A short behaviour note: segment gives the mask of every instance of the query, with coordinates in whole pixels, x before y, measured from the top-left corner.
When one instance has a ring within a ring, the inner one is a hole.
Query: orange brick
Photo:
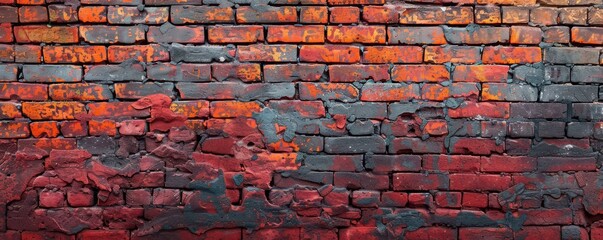
[[[428,46],[425,48],[424,61],[430,63],[443,63],[447,62],[458,63],[468,63],[472,64],[478,62],[480,59],[480,47],[460,46],[447,46],[443,47],[437,46]]]
[[[396,65],[392,70],[392,80],[399,82],[441,82],[445,81],[450,80],[450,74],[448,70],[445,66],[441,65]]]
[[[456,98],[471,99],[476,100],[479,95],[479,91],[475,83],[453,83],[448,86],[443,86],[439,84],[426,84],[422,86],[421,93],[422,93],[421,98],[426,100],[435,101],[443,101],[449,98]]]
[[[363,20],[364,20],[370,23],[394,23],[398,22],[399,16],[398,12],[393,8],[385,6],[365,6],[363,9]]]
[[[386,40],[386,31],[384,26],[327,26],[327,38],[329,42],[334,43],[379,43],[383,44]]]
[[[363,62],[366,63],[421,63],[423,56],[423,48],[418,46],[364,46]]]
[[[252,114],[255,113],[260,112],[261,108],[257,102],[247,102],[225,101],[220,101],[218,102],[211,102],[210,107],[211,116],[217,118],[222,118],[245,117],[252,117]]]
[[[0,120],[2,120],[13,119],[22,117],[20,110],[18,109],[16,104],[8,102],[0,102]]]
[[[510,67],[505,65],[461,65],[455,67],[454,73],[453,77],[455,82],[507,82],[508,72]]]
[[[328,13],[328,8],[325,6],[302,6],[300,12],[300,23],[311,24],[326,24],[328,21],[329,14]]]
[[[42,5],[46,2],[43,0],[16,0],[17,4],[22,5]]]
[[[32,136],[36,138],[44,138],[48,137],[53,138],[58,136],[60,134],[57,122],[53,121],[48,121],[46,122],[34,122],[30,123],[30,127]]]
[[[50,27],[43,25],[29,25],[25,26],[14,26],[15,40],[19,43],[79,43],[78,27],[74,27],[56,26]]]
[[[442,136],[448,134],[447,123],[448,125],[447,121],[443,120],[428,120],[426,125],[424,126],[423,131],[428,134],[434,136]]]
[[[105,46],[44,46],[43,49],[44,62],[49,63],[98,63],[103,62],[107,60],[107,52]]]
[[[264,42],[264,28],[261,26],[213,26],[208,28],[208,39],[210,43],[247,43]]]
[[[0,121],[0,139],[9,139],[22,138],[26,138],[30,136],[30,131],[29,126],[27,122],[6,122],[2,121],[1,123]]]
[[[113,98],[113,94],[107,85],[84,83],[78,83],[74,84],[50,84],[49,89],[51,99],[61,101],[69,100],[80,101],[92,101],[107,100]]]
[[[355,46],[346,46],[324,45],[321,46],[317,45],[303,45],[300,50],[300,61],[305,62],[313,62],[336,63],[356,63],[360,61],[360,48]]]
[[[333,7],[329,9],[330,11],[330,16],[329,23],[345,24],[358,23],[359,21],[360,13],[360,9],[356,7]]]
[[[528,23],[529,21],[529,8],[523,7],[507,6],[503,6],[502,9],[502,23],[511,24],[524,23]]]
[[[22,108],[23,114],[33,120],[66,120],[75,119],[79,115],[87,113],[83,104],[78,102],[22,102]]]
[[[400,12],[400,18],[399,23],[406,24],[439,24],[462,25],[466,25],[472,23],[474,18],[472,8],[470,7],[460,7],[456,6],[452,7],[419,6],[418,6],[404,8],[404,11]]]
[[[530,22],[537,25],[541,25],[546,26],[551,25],[555,25],[557,24],[557,20],[559,13],[557,9],[558,8],[546,7],[537,7],[539,8],[535,8],[531,9],[530,14]]]
[[[573,27],[571,30],[571,38],[573,43],[587,44],[596,45],[603,45],[603,28],[599,27]]]
[[[502,16],[500,7],[498,6],[476,6],[475,9],[475,22],[478,24],[500,24],[502,20]]]
[[[160,24],[164,23],[168,21],[170,15],[169,11],[169,7],[145,7],[143,11],[139,11],[137,7],[121,6],[114,7],[109,5],[107,13],[108,22],[112,24]]]
[[[8,100],[16,98],[21,100],[40,101],[44,101],[48,99],[48,92],[47,85],[41,84],[17,83],[4,83],[0,82],[0,99]]]
[[[267,41],[271,43],[323,43],[325,38],[324,27],[322,26],[269,26],[268,28]]]
[[[88,122],[89,134],[95,136],[115,136],[117,132],[117,126],[115,121],[111,120],[91,120],[89,121]]]
[[[109,46],[108,51],[108,58],[109,62],[115,62],[117,63],[125,61],[129,59],[134,59],[138,61],[144,62],[165,61],[169,61],[170,57],[168,50],[164,47],[155,43],[150,45],[128,46]]]
[[[105,6],[84,6],[79,8],[78,15],[80,21],[84,23],[103,23],[107,22],[107,7]]]
[[[201,118],[209,116],[210,109],[210,105],[208,101],[200,100],[198,101],[176,101],[171,104],[170,109],[174,112],[185,116],[190,119],[191,118]]]
[[[483,57],[482,61],[487,64],[491,63],[498,64],[517,64],[534,63],[541,62],[542,58],[541,49],[538,47],[501,47],[488,47],[484,48],[483,53]]]
[[[483,102],[479,103],[475,102],[465,102],[455,109],[449,109],[449,116],[452,118],[509,118],[510,110],[510,104],[506,102],[502,102],[490,103]]]

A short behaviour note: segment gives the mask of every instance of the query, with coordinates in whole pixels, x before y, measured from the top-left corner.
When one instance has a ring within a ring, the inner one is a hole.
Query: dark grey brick
[[[331,106],[328,111],[331,114],[341,114],[349,116],[354,116],[360,119],[384,119],[387,115],[387,103],[379,103],[361,102],[359,103],[336,103]]]
[[[549,85],[543,87],[540,96],[540,101],[545,102],[592,102],[598,98],[598,89],[596,86],[580,85]]]
[[[573,82],[584,83],[603,83],[603,67],[599,66],[575,66],[572,68],[571,75],[571,81]]]
[[[545,62],[557,64],[598,64],[600,50],[595,48],[564,47],[552,47],[544,50],[544,58]]]
[[[350,153],[348,154],[357,153],[365,153],[369,152],[376,153],[384,153],[386,149],[386,145],[385,141],[382,137],[378,136],[363,136],[361,137],[329,137],[325,138],[325,152],[330,153]]]
[[[567,136],[571,138],[587,138],[593,135],[594,129],[594,124],[591,122],[571,122],[567,124]]]
[[[512,137],[533,137],[534,135],[534,128],[535,124],[532,122],[512,122],[508,124],[509,131],[509,136]]]
[[[511,117],[516,117],[532,119],[545,118],[554,118],[552,119],[564,118],[566,117],[567,109],[567,105],[560,103],[512,103],[510,109],[510,113]]]
[[[565,135],[565,129],[566,123],[564,122],[539,122],[538,125],[538,137],[543,138],[563,138]]]
[[[566,83],[570,81],[570,68],[566,66],[560,66],[556,65],[558,66],[546,66],[544,71],[544,75],[545,81],[549,81],[552,83]]]

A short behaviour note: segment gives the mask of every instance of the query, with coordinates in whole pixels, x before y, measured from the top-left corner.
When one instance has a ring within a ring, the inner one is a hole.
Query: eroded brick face
[[[0,239],[305,239],[548,239],[603,239],[603,186],[600,171],[603,142],[603,0],[70,0],[0,0]]]

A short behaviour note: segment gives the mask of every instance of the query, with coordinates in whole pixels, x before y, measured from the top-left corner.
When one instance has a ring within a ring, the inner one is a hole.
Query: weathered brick
[[[181,83],[176,85],[176,87],[180,93],[181,98],[186,99],[209,99],[226,100],[237,99],[245,101],[258,100],[262,101],[272,99],[292,98],[295,94],[295,85],[287,83],[263,84],[243,84],[232,82],[223,82],[221,83]]]
[[[444,30],[446,39],[449,43],[456,44],[465,44],[474,45],[487,44],[504,43],[508,43],[510,35],[509,28],[503,27],[485,27],[481,28],[472,29],[462,28],[447,28]]]
[[[536,63],[542,61],[541,50],[539,47],[498,47],[486,47],[483,52],[483,56],[482,60],[484,63],[495,64],[513,64]]]
[[[421,98],[432,101],[443,101],[449,98],[453,98],[462,99],[460,98],[468,99],[472,99],[476,100],[479,95],[479,91],[476,84],[472,83],[453,83],[450,85],[445,87],[439,84],[426,84],[422,86],[421,91]]]
[[[264,42],[264,28],[261,26],[213,26],[208,28],[208,41],[211,43],[247,43]],[[203,33],[201,31],[201,36]]]
[[[328,45],[324,46],[314,45],[305,45],[300,48],[299,55],[300,61],[305,62],[313,62],[336,63],[356,63],[360,61],[360,48],[353,46],[342,46]]]
[[[502,19],[501,18],[501,8],[498,6],[489,5],[491,6],[476,6],[475,9],[475,23],[480,24],[497,24],[501,23]]]
[[[43,6],[21,6],[23,7],[19,7],[19,21],[22,23],[37,23],[46,22],[49,20],[47,7]]]
[[[200,26],[176,26],[165,24],[160,27],[152,26],[148,28],[147,37],[149,42],[164,43],[204,43],[205,39],[204,27]],[[210,32],[209,36],[212,36]]]
[[[360,9],[357,7],[331,7],[333,8],[329,8],[330,13],[329,17],[329,21],[330,23],[341,24],[348,24],[357,23],[359,22],[360,14]]]
[[[587,85],[549,85],[543,87],[540,96],[540,101],[545,102],[591,102],[595,101],[598,97],[598,89],[592,87]]]
[[[459,173],[457,174],[450,174],[450,190],[471,191],[478,191],[482,190],[491,191],[503,191],[507,189],[511,186],[512,181],[510,176],[503,176],[491,174],[480,174],[480,175],[464,173]]]
[[[487,83],[482,85],[482,100],[487,101],[508,101],[512,102],[516,101],[529,102],[533,102],[538,100],[538,89],[533,87],[529,85],[513,84],[495,83]]]
[[[502,23],[509,24],[528,23],[529,21],[529,8],[525,7],[509,6],[503,6],[502,9]]]
[[[478,171],[480,167],[480,156],[458,155],[445,155],[427,155],[423,156],[423,168],[426,170],[438,171],[451,172],[471,172]]]
[[[586,44],[600,45],[603,44],[600,40],[603,36],[603,28],[587,27],[573,27],[571,30],[571,38],[573,43]]]
[[[17,74],[19,69],[17,65],[11,64],[1,64],[0,67],[0,82],[7,82],[16,81],[17,79]]]
[[[556,27],[551,27],[543,28],[543,38],[544,42],[551,43],[569,43],[570,41],[570,32],[569,27],[561,26],[554,26]]]
[[[568,47],[553,47],[545,49],[544,54],[544,60],[549,63],[560,64],[598,64],[598,62],[600,51],[597,49],[588,48]]]
[[[178,5],[176,6],[171,6],[170,15],[171,22],[175,24],[187,24],[194,23],[192,24],[227,23],[235,23],[235,16],[234,9],[229,7],[209,6],[182,6]]]
[[[326,24],[328,21],[329,14],[328,13],[328,8],[325,6],[302,6],[300,9],[300,23],[307,24]]]
[[[107,14],[108,22],[111,24],[160,24],[167,22],[169,18],[169,8],[165,7],[145,7],[141,12],[137,7],[113,6],[109,6]]]
[[[423,56],[423,48],[416,46],[365,46],[363,53],[363,63],[372,63],[376,64],[381,63],[421,63]]]
[[[599,83],[603,82],[603,67],[595,66],[575,66],[572,68],[571,75],[571,80],[572,82],[581,83]]]
[[[375,102],[388,102],[408,101],[413,99],[417,99],[421,98],[419,85],[415,84],[385,83],[367,83],[362,86],[361,92],[361,101]]]
[[[18,109],[16,104],[7,102],[4,102],[0,103],[0,120],[6,120],[18,118],[22,117],[20,110]]]
[[[237,23],[294,23],[298,21],[297,9],[294,7],[277,7],[267,6],[260,8],[255,8],[248,6],[242,6],[237,9],[236,15],[236,19]]]
[[[143,1],[141,0],[81,0],[81,3],[84,4],[88,4],[93,5],[91,4],[98,5],[131,5],[135,6],[143,3]]]
[[[362,19],[370,23],[396,23],[399,17],[399,13],[394,9],[388,7],[382,6],[365,6],[363,9]]]
[[[80,26],[79,29],[80,34],[84,41],[95,44],[113,44],[115,43],[132,44],[136,42],[145,40],[145,30],[140,26]]]
[[[396,172],[419,171],[421,168],[421,157],[414,155],[397,155],[393,156],[389,155],[372,155],[366,157],[365,162],[365,167],[373,172],[384,173],[390,172],[392,171]]]
[[[572,104],[573,115],[572,117],[580,119],[589,120],[598,120],[603,119],[603,104],[595,103],[576,103]]]
[[[78,31],[78,27],[57,26],[49,27],[45,25],[29,25],[25,26],[15,26],[14,28],[15,40],[19,43],[77,43],[79,40]]]
[[[166,63],[156,63],[158,64],[147,65],[147,78],[152,80],[184,82],[207,82],[211,80],[211,66],[206,64],[186,64],[186,63],[174,65]]]
[[[248,46],[239,46],[237,50],[238,54],[237,53],[239,61],[272,62],[293,62],[297,61],[297,46],[293,45],[250,45]]]
[[[414,190],[418,190],[423,191],[428,190],[449,189],[449,182],[448,175],[446,174],[431,173],[427,174],[417,173],[395,173],[392,178],[393,184],[393,189],[396,191]]]
[[[426,142],[419,138],[396,138],[392,141],[391,141],[388,147],[388,152],[398,154],[408,154],[412,153],[416,154],[433,153],[445,153],[445,150],[443,142],[433,141],[426,140]]]
[[[103,62],[107,60],[107,52],[105,46],[43,46],[43,51],[44,63],[98,63]]]
[[[114,85],[116,98],[123,99],[139,99],[149,95],[158,94],[162,94],[168,96],[173,96],[174,83],[115,83]]]
[[[379,43],[383,44],[386,40],[386,32],[385,27],[377,26],[327,26],[327,40],[332,43],[363,43],[368,44],[375,43]]]
[[[263,70],[264,80],[268,82],[282,82],[305,81],[319,81],[326,69],[326,65],[320,64],[288,64],[286,65],[264,65]]]
[[[48,89],[47,85],[39,84],[17,83],[0,83],[0,99],[6,100],[15,99],[34,101],[44,101],[48,99]]]
[[[136,117],[148,117],[150,114],[149,109],[138,110],[133,108],[131,105],[131,102],[96,102],[87,104],[89,116],[93,117],[108,118]]]
[[[14,38],[12,32],[12,27],[10,23],[0,23],[0,43],[9,43],[14,41]]]
[[[26,138],[30,136],[30,131],[29,126],[27,122],[16,122],[0,121],[0,139],[7,139]]]
[[[84,80],[89,81],[141,81],[145,79],[145,75],[143,67],[141,64],[124,64],[122,65],[94,65],[86,66],[84,76]]]
[[[467,82],[506,82],[508,76],[509,66],[503,65],[461,65],[455,67],[453,77],[454,81]]]
[[[446,44],[446,40],[443,29],[440,27],[387,27],[388,34],[388,42],[391,44],[431,44],[435,45],[440,44]]]
[[[558,103],[512,103],[511,106],[511,117],[521,117],[530,119],[539,118],[565,118],[567,110],[567,105]]]
[[[78,11],[77,7],[64,5],[49,5],[48,8],[48,14],[50,22],[65,23],[69,23],[78,22]]]
[[[236,54],[236,51],[235,47],[229,46],[214,46],[210,45],[202,46],[187,46],[176,43],[171,44],[170,55],[172,62],[189,62],[193,63],[197,62],[204,63],[208,63],[213,61],[222,62],[229,62],[233,61]]]
[[[491,103],[465,102],[457,108],[453,109],[449,109],[448,115],[452,118],[483,118],[481,117],[490,118],[509,118],[509,103],[502,102],[498,103]]]
[[[536,27],[520,26],[512,26],[510,30],[510,43],[515,44],[538,44],[541,42],[543,35],[542,29]]]
[[[212,117],[220,118],[239,117],[252,117],[252,113],[256,112],[260,112],[261,109],[258,103],[254,102],[246,102],[224,101],[217,102],[212,102],[210,106],[210,112]]]
[[[288,100],[280,100],[278,101],[270,101],[269,108],[274,109],[283,114],[285,114],[289,112],[293,112],[297,113],[300,117],[307,118],[320,118],[325,116],[325,108],[321,101],[310,101]]]
[[[107,85],[92,84],[84,83],[80,83],[76,84],[51,84],[49,87],[49,92],[51,100],[62,101],[74,100],[79,101],[90,101],[107,100],[113,98],[113,94],[112,93]]]
[[[345,102],[353,102],[358,100],[359,94],[359,90],[351,84],[341,83],[298,83],[300,99],[303,100],[334,100],[336,99]]]
[[[480,60],[481,53],[479,47],[461,46],[447,46],[443,47],[437,46],[428,46],[425,48],[424,61],[428,63],[443,63],[447,62],[456,63],[467,63],[471,64],[476,63]]]
[[[108,46],[108,61],[110,62],[117,63],[126,61],[132,59],[143,62],[166,61],[170,59],[170,54],[166,48],[160,45],[151,44],[153,45],[127,46]]]
[[[358,81],[371,79],[375,81],[385,81],[389,80],[389,65],[363,65],[359,66],[349,65],[329,65],[329,78],[331,82],[354,82]]]
[[[18,7],[6,6],[0,6],[0,23],[18,23],[19,21]]]
[[[333,104],[329,109],[329,114],[340,114],[348,116],[355,116],[356,118],[367,119],[384,119],[387,115],[387,105],[384,103],[380,103],[362,102],[360,103],[343,103]]]
[[[538,7],[540,8],[535,8],[530,10],[530,22],[537,25],[545,26],[552,25],[556,25],[557,23],[558,16],[559,12],[558,12],[557,8],[545,7]]]
[[[486,172],[504,172],[508,173],[517,172],[530,172],[536,169],[537,165],[536,158],[529,157],[525,156],[512,156],[496,155],[492,155],[489,157],[481,157],[481,166],[480,170]]]
[[[583,16],[587,16],[588,8],[584,7],[574,7],[570,8],[563,8],[559,9],[558,21],[562,24],[573,25],[585,25],[587,24],[587,20],[588,19]]]
[[[404,12],[400,12],[400,19],[399,23],[404,24],[439,24],[462,25],[473,23],[473,12],[471,7],[443,7],[427,6],[429,7],[422,6],[420,7],[412,7],[406,8]]]
[[[359,173],[345,172],[336,172],[334,175],[334,185],[338,187],[344,187],[350,189],[357,189],[380,190],[389,189],[389,175],[379,175],[363,172]]]
[[[242,63],[240,64],[218,64],[212,65],[212,72],[213,78],[219,81],[235,80],[239,80],[245,82],[258,82],[262,80],[261,72],[261,68],[260,64],[246,63]]]
[[[105,6],[84,6],[79,8],[78,13],[78,18],[81,22],[88,23],[103,23],[107,22],[107,7]]]
[[[55,83],[66,82],[80,82],[82,79],[82,70],[80,66],[58,65],[24,65],[23,68],[23,75],[24,81],[29,82]]]
[[[78,115],[87,113],[83,104],[76,102],[23,102],[22,105],[23,114],[33,120],[64,120],[75,119]]]
[[[448,70],[445,66],[435,65],[396,65],[392,70],[392,80],[399,82],[441,82],[446,81],[450,79],[450,74]]]

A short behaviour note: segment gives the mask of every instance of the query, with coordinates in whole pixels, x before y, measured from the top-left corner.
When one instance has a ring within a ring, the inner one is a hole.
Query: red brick
[[[22,23],[39,23],[46,22],[49,20],[47,7],[43,6],[21,6],[23,7],[19,7],[19,21]]]
[[[141,136],[145,134],[146,132],[146,121],[144,120],[126,120],[119,123],[119,132],[121,135],[130,136]]]
[[[393,182],[393,188],[395,191],[416,190],[422,191],[429,190],[448,189],[449,185],[448,174],[427,173],[429,174],[415,173],[394,173],[392,178]]]
[[[48,89],[47,85],[39,84],[17,83],[0,83],[0,99],[8,100],[9,99],[15,99],[35,101],[44,101],[48,99]]]
[[[353,46],[343,46],[327,45],[323,46],[315,45],[305,45],[301,47],[299,54],[300,61],[305,62],[313,62],[336,63],[356,63],[360,61],[360,48]]]
[[[399,82],[441,82],[450,80],[450,74],[448,70],[445,66],[439,65],[396,65],[392,70],[392,80]]]
[[[541,62],[542,58],[541,49],[538,47],[486,47],[483,52],[483,57],[482,61],[487,64],[517,64],[534,63]]]
[[[459,46],[448,46],[444,47],[434,46],[428,46],[425,48],[424,61],[430,63],[443,63],[447,62],[456,63],[465,63],[472,64],[481,60],[480,56],[481,56],[479,47]]]
[[[86,207],[94,205],[94,193],[91,189],[87,188],[80,188],[78,189],[72,189],[67,192],[67,200],[70,206],[75,207]]]
[[[453,77],[455,82],[498,82],[503,83],[507,81],[508,76],[509,66],[503,65],[461,65],[455,67],[454,73]]]
[[[435,239],[456,239],[457,235],[457,230],[455,229],[443,227],[423,227],[413,231],[406,231],[404,235],[406,239],[417,239],[417,240],[434,238]]]
[[[204,43],[205,40],[204,29],[202,26],[171,26],[166,28],[151,26],[147,33],[147,38],[149,42],[158,43]],[[210,36],[212,36],[210,32]]]
[[[40,207],[51,208],[64,207],[66,204],[65,199],[64,192],[58,191],[42,191],[39,193]]]
[[[363,53],[363,62],[366,63],[421,63],[423,56],[423,48],[416,46],[365,46]]]
[[[105,46],[44,46],[43,49],[44,62],[47,63],[98,63],[103,62],[107,60],[107,52]]]
[[[326,100],[334,100],[336,99],[345,102],[351,102],[357,100],[359,95],[359,90],[351,84],[341,83],[298,83],[299,89],[300,99],[305,100],[317,100],[321,99]]]
[[[333,7],[329,9],[330,13],[329,23],[343,24],[359,23],[360,13],[360,9],[356,7]]]
[[[15,26],[14,28],[15,40],[19,43],[79,43],[78,28],[74,27],[59,26],[49,27],[45,25],[28,25],[26,26]]]
[[[208,41],[211,43],[247,43],[264,42],[264,28],[261,26],[213,26],[208,28]],[[203,34],[203,32],[200,33]]]
[[[462,193],[460,192],[437,192],[435,195],[435,202],[437,206],[447,208],[460,208],[461,206]]]
[[[114,239],[118,240],[123,239],[129,239],[130,233],[126,230],[85,230],[78,234],[78,239],[82,240],[86,240],[103,239],[101,238],[108,239]]]
[[[324,27],[322,26],[268,26],[267,41],[271,43],[323,43],[325,38]]]
[[[0,43],[9,43],[13,42],[14,38],[12,32],[12,27],[10,23],[0,23]]]
[[[481,157],[481,171],[486,172],[530,172],[536,169],[537,163],[535,158],[524,156],[511,156],[493,155],[489,157]]]
[[[362,19],[370,23],[397,23],[399,16],[398,12],[394,9],[384,6],[365,6],[363,9],[363,14]]]
[[[472,172],[479,171],[480,167],[480,156],[458,155],[423,155],[423,169],[428,170],[454,172]]]
[[[60,128],[61,134],[65,137],[80,137],[88,135],[88,131],[87,122],[85,121],[64,121],[60,123]]]
[[[114,85],[115,97],[121,99],[139,99],[150,95],[157,94],[162,94],[170,97],[173,95],[174,83],[146,83],[132,82],[130,83],[115,83]]]
[[[482,190],[489,191],[503,191],[507,189],[511,186],[512,182],[510,176],[493,175],[485,174],[479,174],[481,175],[466,173],[461,173],[457,174],[450,174],[450,190],[469,191],[478,191]]]
[[[484,208],[488,207],[488,195],[484,193],[480,193],[464,192],[463,195],[462,206],[465,207]]]
[[[19,21],[18,7],[6,6],[0,6],[0,23],[18,23]]]
[[[211,102],[210,107],[211,117],[221,118],[242,117],[252,117],[252,113],[256,112],[260,112],[261,109],[259,104],[255,102],[246,102],[224,101],[219,102]]]
[[[470,102],[466,102],[457,108],[453,109],[449,109],[449,116],[452,118],[483,118],[481,117],[490,118],[509,118],[510,108],[509,103],[482,103]]]
[[[362,87],[361,96],[361,100],[371,102],[377,101],[378,102],[391,102],[408,101],[413,99],[417,99],[421,98],[419,86],[416,84],[383,83],[382,83],[367,83]]]
[[[486,238],[495,239],[513,239],[513,231],[508,228],[490,228],[484,227],[478,228],[480,227],[465,227],[459,229],[459,236],[458,234],[460,240],[481,239],[488,239]]]
[[[168,61],[169,59],[169,52],[165,47],[155,44],[150,45],[128,46],[108,46],[108,58],[109,62],[117,63],[132,59],[143,62]]]
[[[167,22],[169,18],[169,7],[146,7],[141,11],[136,7],[132,7],[120,6],[116,7],[112,6],[109,6],[107,16],[109,24],[161,24]]]
[[[97,84],[80,83],[76,84],[53,84],[49,86],[49,90],[50,98],[53,100],[65,101],[66,100],[87,101],[91,101],[106,100],[110,99],[114,96],[108,87],[109,86]]]
[[[9,139],[22,138],[26,138],[30,136],[30,132],[29,125],[27,122],[14,122],[0,121],[0,139]]]
[[[117,132],[117,126],[115,121],[111,120],[90,120],[88,123],[89,130],[89,134],[93,136],[115,136]]]

